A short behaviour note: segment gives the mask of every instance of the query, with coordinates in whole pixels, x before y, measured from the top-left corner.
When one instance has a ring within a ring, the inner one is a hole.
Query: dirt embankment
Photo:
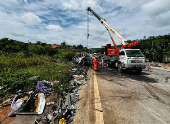
[[[152,65],[156,67],[160,67],[166,69],[170,69],[170,63],[160,63],[156,62],[152,62],[148,64]]]

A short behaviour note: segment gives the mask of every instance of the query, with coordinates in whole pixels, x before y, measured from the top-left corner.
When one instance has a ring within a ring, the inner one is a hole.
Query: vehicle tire
[[[122,73],[123,69],[122,68],[122,64],[120,62],[118,65],[118,72],[121,73]]]
[[[137,74],[140,74],[141,73],[142,69],[137,69],[135,70]]]
[[[108,67],[112,67],[112,62],[110,61],[108,61]]]

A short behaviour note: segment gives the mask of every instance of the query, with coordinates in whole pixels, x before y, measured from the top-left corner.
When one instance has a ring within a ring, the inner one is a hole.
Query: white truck
[[[119,53],[119,56],[117,65],[114,65],[118,67],[118,71],[121,72],[124,70],[134,70],[138,73],[139,73],[143,70],[141,69],[145,69],[146,67],[145,62],[145,58],[140,49],[121,49]]]

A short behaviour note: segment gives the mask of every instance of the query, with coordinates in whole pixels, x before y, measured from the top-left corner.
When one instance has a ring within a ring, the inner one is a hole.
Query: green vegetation
[[[20,89],[22,89],[23,92],[27,91],[34,90],[38,80],[58,81],[61,83],[54,84],[53,89],[54,91],[59,93],[60,94],[64,91],[69,91],[70,79],[68,75],[70,68],[71,70],[72,64],[68,61],[71,61],[73,56],[75,56],[75,52],[81,51],[76,45],[75,49],[69,49],[74,47],[68,45],[65,43],[63,48],[62,43],[59,48],[52,48],[51,44],[42,43],[38,40],[37,43],[25,43],[18,41],[13,40],[6,38],[2,38],[4,39],[0,39],[0,84],[3,88],[3,90],[0,90],[0,96],[2,96],[10,93],[14,93]],[[32,80],[29,79],[34,76],[38,76],[39,78]]]
[[[159,62],[170,62],[170,34],[162,36],[151,36],[147,38],[145,36],[144,39],[140,40],[141,46],[140,44],[141,49],[147,58],[149,58],[150,61]]]
[[[35,87],[38,80],[29,80],[30,77],[34,76],[38,76],[40,77],[39,80],[58,81],[61,83],[64,83],[63,87],[67,87],[66,88],[62,90],[64,90],[67,88],[69,84],[69,80],[67,77],[67,76],[69,72],[68,70],[71,68],[72,64],[69,62],[62,62],[58,59],[54,57],[50,57],[45,55],[35,55],[29,58],[26,58],[22,57],[18,52],[18,54],[14,56],[13,54],[5,54],[1,53],[0,58],[0,84],[4,89],[3,90],[0,90],[0,96],[11,93],[15,93],[17,90],[22,89],[23,91],[27,91],[34,90]]]
[[[22,52],[25,54],[25,57],[29,56],[33,54],[44,55],[53,56],[54,54],[63,53],[74,52],[72,53],[84,51],[88,51],[88,49],[87,48],[82,46],[81,44],[76,46],[76,45],[71,46],[71,45],[66,44],[66,42],[62,42],[61,45],[57,45],[60,47],[54,48],[53,49],[51,44],[42,43],[39,41],[38,41],[35,43],[30,43],[32,42],[26,43],[25,43],[11,39],[7,38],[3,38],[1,39],[0,40],[0,51],[11,53],[15,53]]]
[[[100,49],[102,48],[92,48],[91,47],[90,52],[95,53],[100,53]]]

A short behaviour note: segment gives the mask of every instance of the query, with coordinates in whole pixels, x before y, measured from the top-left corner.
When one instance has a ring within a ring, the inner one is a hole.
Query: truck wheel
[[[118,64],[118,72],[121,73],[122,73],[122,64],[120,64],[122,63]]]
[[[139,75],[141,73],[142,69],[137,69],[135,70]]]
[[[108,67],[112,67],[112,62],[110,60],[108,63]]]

